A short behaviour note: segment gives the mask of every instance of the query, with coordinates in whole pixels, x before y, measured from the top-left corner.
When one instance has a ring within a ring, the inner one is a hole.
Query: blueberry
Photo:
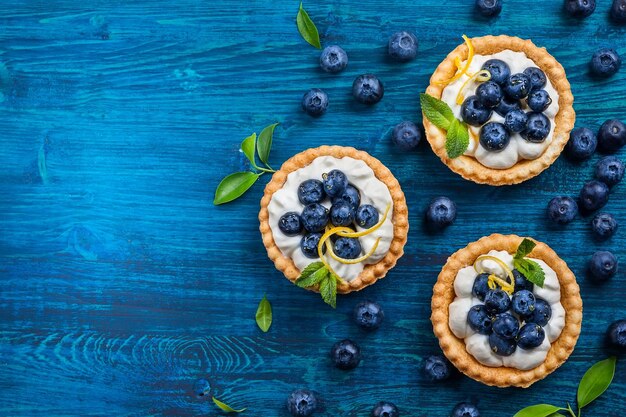
[[[328,107],[329,103],[328,96],[324,91],[320,89],[314,88],[305,93],[302,99],[302,107],[305,112],[310,115],[315,117],[320,116],[325,113]]]
[[[303,227],[309,232],[321,232],[325,228],[328,223],[329,219],[329,213],[327,209],[322,205],[318,203],[313,203],[305,206],[301,214],[301,219]]]
[[[552,315],[551,307],[544,299],[536,298],[535,304],[535,308],[531,315],[525,318],[526,322],[534,323],[540,326],[545,326],[549,321]]]
[[[348,180],[346,175],[342,171],[334,169],[323,175],[323,181],[324,189],[327,195],[331,198],[342,194],[348,185]]]
[[[509,356],[514,353],[517,347],[515,339],[504,338],[495,333],[489,334],[489,342],[492,352],[500,356]]]
[[[473,295],[477,297],[479,300],[484,301],[486,293],[490,290],[488,283],[489,279],[489,273],[481,273],[475,278],[472,290]]]
[[[345,339],[334,344],[331,350],[330,355],[335,367],[344,370],[348,370],[356,368],[359,364],[361,360],[361,354],[360,347],[354,342],[348,339]]]
[[[452,411],[450,417],[480,417],[480,413],[478,409],[474,404],[463,402],[456,405]]]
[[[397,408],[393,403],[389,402],[380,402],[371,410],[371,417],[399,417],[399,412]]]
[[[487,108],[483,107],[480,103],[477,96],[473,95],[465,99],[462,105],[461,110],[461,114],[463,121],[470,125],[475,126],[480,126],[487,122],[491,118],[492,110]]]
[[[355,221],[357,225],[365,229],[369,229],[375,225],[379,222],[379,212],[373,205],[366,204],[359,207],[356,212]]]
[[[401,31],[393,34],[390,38],[388,44],[388,52],[390,57],[397,61],[406,62],[415,58],[418,50],[418,41],[415,35],[406,31]]]
[[[384,319],[384,312],[379,304],[369,300],[360,302],[356,305],[353,311],[353,317],[358,326],[366,330],[375,330],[379,328]]]
[[[526,128],[528,117],[524,111],[520,109],[514,109],[506,114],[504,124],[508,131],[512,133],[518,133],[522,131]]]
[[[617,119],[612,119],[606,121],[602,124],[598,133],[598,149],[603,152],[610,153],[616,152],[626,144],[626,125]]]
[[[543,89],[547,83],[547,78],[544,72],[540,69],[536,67],[528,67],[522,72],[530,79],[530,91],[534,91],[536,90]]]
[[[322,233],[310,233],[303,236],[300,242],[300,248],[304,255],[308,258],[314,259],[318,258],[318,245],[320,240],[322,236]],[[324,249],[325,252],[325,246]]]
[[[509,313],[503,313],[496,316],[492,326],[493,332],[502,338],[507,339],[512,339],[516,336],[519,329],[519,323],[518,319]]]
[[[510,75],[510,67],[504,61],[497,59],[490,59],[484,63],[481,69],[489,71],[491,75],[490,80],[495,82],[500,85],[503,85],[508,79]]]
[[[475,8],[477,12],[486,17],[493,17],[499,15],[502,9],[502,0],[476,0],[475,4]]]
[[[607,338],[609,343],[612,347],[620,349],[626,352],[626,320],[617,320],[610,325],[607,330]]]
[[[197,396],[201,397],[207,395],[210,391],[210,384],[207,380],[202,378],[197,380],[194,385],[194,392]]]
[[[608,202],[609,196],[609,189],[607,185],[601,182],[593,180],[586,183],[580,191],[579,202],[579,207],[586,212],[591,212],[600,209]]]
[[[525,317],[531,315],[535,309],[536,300],[534,294],[530,291],[526,290],[522,290],[513,294],[511,303],[513,311],[520,316]]]
[[[496,82],[492,81],[488,81],[479,85],[476,91],[476,96],[480,104],[485,108],[495,108],[499,104],[503,97],[503,93],[500,87]]]
[[[319,63],[322,70],[328,73],[338,73],[344,70],[348,64],[348,56],[344,49],[336,45],[325,47],[320,56]]]
[[[512,273],[513,273],[515,285],[514,283],[514,293],[524,290],[527,290],[532,291],[533,289],[533,284],[529,281],[528,281],[524,275],[520,273],[517,269],[513,269]]]
[[[601,159],[597,164],[595,170],[595,177],[606,184],[610,187],[620,183],[624,176],[625,168],[623,161],[613,156],[608,156]]]
[[[292,392],[287,399],[287,408],[291,415],[295,417],[306,417],[311,415],[316,411],[317,405],[317,399],[315,393],[309,390],[301,389]]]
[[[575,200],[570,197],[564,196],[559,197],[555,197],[548,203],[547,211],[549,219],[558,224],[567,224],[573,221],[578,212],[578,205]]]
[[[526,75],[522,73],[518,73],[510,76],[503,86],[504,93],[508,96],[513,99],[519,100],[525,98],[530,91],[531,87],[531,83],[530,78]]]
[[[626,23],[626,0],[613,0],[612,6],[610,10],[610,17],[615,23],[622,24]]]
[[[305,205],[315,203],[321,203],[325,199],[326,195],[322,182],[318,180],[313,179],[309,179],[304,181],[299,185],[297,193],[300,202]]]
[[[393,130],[391,138],[393,143],[399,148],[405,150],[410,150],[416,148],[422,139],[422,131],[417,125],[409,121],[405,121],[396,125]]]
[[[299,214],[295,212],[288,212],[281,216],[278,223],[279,228],[282,232],[284,234],[288,236],[293,236],[297,235],[302,232],[303,227],[301,219]]]
[[[566,155],[575,161],[581,161],[589,159],[595,151],[597,146],[597,138],[595,133],[591,130],[584,127],[573,129],[570,135],[570,138],[565,148]]]
[[[384,87],[380,80],[375,76],[371,74],[364,74],[357,77],[353,82],[352,93],[356,100],[361,103],[370,105],[378,103],[383,98],[384,92]]]
[[[332,203],[334,204],[340,201],[347,203],[354,211],[359,207],[360,203],[360,194],[358,190],[354,186],[349,184],[341,194],[336,196],[332,199]]]
[[[616,273],[618,268],[618,262],[615,256],[610,251],[598,251],[593,254],[589,264],[590,278],[595,282],[601,283],[606,281],[613,277]]]
[[[571,16],[577,18],[584,18],[589,16],[595,11],[596,5],[596,0],[565,0],[564,5],[565,11]]]
[[[527,103],[530,109],[536,112],[542,112],[546,110],[552,102],[552,100],[547,91],[542,89],[540,90],[535,90],[530,92],[527,99]]]
[[[522,137],[526,140],[530,142],[537,143],[543,142],[547,137],[550,131],[551,127],[551,123],[549,119],[542,113],[530,112],[532,113],[528,113],[528,118],[527,125],[525,130],[521,132]]]
[[[616,50],[608,48],[601,48],[594,53],[591,60],[590,67],[592,74],[599,77],[609,77],[615,74],[621,68],[621,59]]]
[[[607,213],[600,213],[593,218],[592,223],[592,231],[595,237],[601,240],[605,240],[609,238],[614,235],[618,228],[618,222],[611,214]]]
[[[479,137],[480,143],[486,150],[493,152],[501,152],[507,147],[510,142],[510,137],[509,133],[503,124],[495,122],[489,122],[481,128]]]
[[[520,348],[525,349],[532,349],[540,346],[545,338],[545,332],[543,328],[539,325],[535,323],[526,323],[520,330],[517,337],[517,343]]]
[[[432,355],[425,358],[422,364],[423,371],[426,378],[432,381],[441,381],[445,380],[449,378],[451,374],[451,367],[449,363],[446,358],[440,355]]]
[[[425,216],[428,226],[438,229],[442,229],[454,223],[457,213],[457,208],[455,203],[447,197],[441,196],[432,200],[426,212]]]
[[[334,250],[335,254],[341,258],[348,259],[353,259],[358,258],[361,252],[361,246],[358,238],[339,237],[334,243]]]
[[[493,318],[492,316],[484,305],[474,305],[468,312],[467,321],[471,328],[475,331],[486,336],[492,332]]]
[[[334,226],[347,226],[351,225],[354,221],[355,212],[349,204],[342,201],[338,201],[333,204],[330,210],[330,220]]]
[[[496,113],[503,117],[504,117],[509,113],[514,110],[520,110],[521,108],[519,100],[509,98],[505,95],[504,97],[495,109]]]
[[[489,290],[485,296],[485,306],[489,312],[493,314],[502,313],[506,311],[510,308],[511,304],[511,300],[508,294],[504,290],[500,289],[493,289]]]

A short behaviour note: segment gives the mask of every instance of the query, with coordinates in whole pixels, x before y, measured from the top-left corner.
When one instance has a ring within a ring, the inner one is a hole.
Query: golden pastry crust
[[[282,272],[293,283],[300,275],[300,271],[291,259],[284,256],[276,244],[269,223],[269,216],[268,205],[274,193],[282,188],[289,173],[308,165],[315,159],[321,156],[332,156],[337,158],[348,157],[364,161],[374,172],[375,176],[388,187],[393,201],[392,221],[394,226],[394,236],[388,252],[385,257],[375,264],[366,265],[358,277],[349,282],[345,281],[338,283],[337,292],[343,294],[360,290],[374,283],[385,276],[388,270],[394,267],[397,261],[403,254],[403,249],[407,239],[409,225],[408,220],[408,209],[404,194],[399,183],[388,168],[377,159],[364,152],[351,147],[329,146],[323,146],[316,148],[310,149],[295,155],[284,163],[279,171],[273,174],[272,180],[267,184],[261,203],[261,208],[259,216],[261,234],[270,259],[274,262],[276,268]],[[318,291],[318,287],[312,287],[311,290]]]
[[[433,289],[431,321],[433,325],[434,332],[445,355],[460,371],[471,378],[489,385],[501,387],[516,386],[525,388],[542,379],[555,370],[566,361],[574,349],[581,330],[582,316],[582,301],[579,288],[574,275],[565,262],[546,244],[538,242],[530,256],[542,260],[557,273],[561,289],[561,303],[565,311],[565,325],[559,338],[553,342],[544,362],[536,368],[527,371],[506,367],[489,367],[482,364],[466,351],[465,341],[454,336],[449,326],[449,305],[455,298],[454,281],[458,272],[462,268],[473,264],[478,257],[492,250],[503,250],[514,254],[523,238],[515,235],[507,235],[494,234],[482,238],[453,254],[444,266]]]
[[[470,39],[477,55],[486,55],[496,53],[507,49],[525,53],[547,76],[559,95],[559,110],[555,118],[555,128],[552,142],[538,159],[530,160],[521,160],[512,167],[505,169],[495,169],[484,166],[472,156],[463,155],[454,159],[448,158],[445,146],[446,132],[438,128],[424,117],[424,125],[427,138],[433,150],[450,169],[464,178],[478,183],[498,186],[516,184],[535,177],[550,166],[561,153],[568,140],[575,121],[572,92],[563,67],[546,49],[537,47],[531,41],[509,36],[487,36]],[[455,48],[437,68],[431,78],[426,93],[440,100],[446,85],[438,84],[451,78],[458,71],[454,62],[457,57],[464,61],[468,56],[468,46],[463,44]]]

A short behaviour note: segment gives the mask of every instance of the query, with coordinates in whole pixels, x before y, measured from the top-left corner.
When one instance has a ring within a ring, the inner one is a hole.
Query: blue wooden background
[[[611,249],[626,263],[625,229],[606,244],[592,241],[587,217],[562,229],[546,223],[544,211],[550,197],[561,194],[575,195],[592,173],[596,159],[577,165],[561,157],[546,173],[520,186],[494,188],[466,182],[446,169],[425,144],[411,154],[392,148],[387,136],[392,126],[403,119],[419,120],[418,93],[426,88],[429,74],[463,35],[505,34],[529,37],[548,48],[566,68],[576,97],[577,125],[597,128],[606,118],[626,118],[626,69],[607,81],[591,80],[586,69],[593,50],[600,46],[615,46],[623,53],[626,30],[608,23],[608,1],[600,1],[595,15],[579,23],[562,14],[560,1],[506,0],[502,16],[492,21],[475,18],[471,1],[309,1],[305,5],[320,30],[323,45],[341,44],[351,57],[346,72],[332,77],[317,68],[318,51],[302,41],[294,25],[298,1],[243,1],[3,0],[0,12],[0,416],[175,415],[216,415],[210,399],[193,395],[195,379],[209,378],[213,394],[234,406],[249,407],[248,416],[287,416],[283,402],[292,388],[307,387],[319,391],[325,400],[323,416],[366,416],[376,400],[397,402],[404,416],[446,416],[457,401],[477,401],[485,417],[504,417],[533,402],[574,402],[577,382],[589,365],[608,356],[601,339],[608,322],[625,317],[626,282],[622,271],[608,284],[594,287],[585,280],[585,262],[597,248]],[[222,207],[212,206],[213,190],[224,175],[247,166],[237,147],[244,137],[278,120],[271,160],[277,166],[296,152],[323,144],[351,145],[369,152],[391,168],[403,186],[410,209],[411,229],[405,255],[384,281],[359,293],[339,298],[337,310],[329,309],[317,296],[289,284],[268,260],[258,232],[257,211],[267,175],[242,199]],[[448,254],[491,232],[526,234],[550,244],[569,264],[579,278],[586,310],[581,338],[571,359],[551,376],[527,390],[489,388],[462,376],[435,386],[419,376],[420,359],[439,350],[429,322],[431,288]],[[422,212],[430,197],[446,194],[458,202],[458,222],[443,233],[430,235],[422,228]],[[384,100],[373,108],[360,107],[349,95],[353,78],[363,72],[377,73],[387,86]],[[626,364],[620,362],[614,386],[583,415],[605,417],[626,412]],[[352,323],[348,314],[359,299],[379,300],[388,314],[384,326],[374,334],[363,334]],[[405,65],[387,61],[385,43],[394,30],[413,30],[421,41],[418,59]],[[331,366],[326,354],[335,341],[348,336],[362,345],[364,359],[359,369],[342,373]],[[301,112],[299,102],[304,90],[320,86],[330,94],[330,111],[314,120]],[[254,321],[255,308],[265,292],[274,307],[274,323],[269,333],[261,334]],[[605,210],[616,215],[626,229],[626,185],[616,186]]]

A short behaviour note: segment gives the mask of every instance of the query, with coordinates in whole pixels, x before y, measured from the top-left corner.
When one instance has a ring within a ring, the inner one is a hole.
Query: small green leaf
[[[241,149],[244,154],[250,162],[252,166],[256,168],[255,155],[255,147],[257,135],[254,132],[253,134],[244,139],[241,145]]]
[[[559,411],[565,409],[547,404],[538,404],[531,406],[527,407],[517,412],[513,417],[546,417],[551,415]]]
[[[301,1],[300,5],[296,20],[298,29],[303,39],[313,46],[319,49],[321,48],[321,45],[318,31],[314,23],[310,18],[308,14],[304,9]]]
[[[216,406],[220,408],[222,410],[227,413],[240,413],[246,410],[246,408],[239,409],[235,409],[228,405],[220,401],[214,397],[212,397],[212,399]]]
[[[314,262],[307,265],[301,272],[301,276],[297,279],[302,279],[306,278],[312,274],[319,269],[324,267],[324,264],[321,262]]]
[[[265,294],[258,306],[256,314],[256,322],[259,328],[264,332],[268,331],[272,323],[272,310],[270,302],[267,299]]]
[[[454,120],[456,120],[451,109],[446,103],[427,94],[423,93],[420,96],[420,102],[422,111],[427,119],[439,128],[447,131]]]
[[[536,285],[543,288],[545,280],[545,273],[541,267],[538,263],[532,260],[524,258],[514,258],[514,266],[527,280]]]
[[[216,190],[213,205],[220,205],[235,200],[246,192],[257,180],[261,174],[246,171],[244,172],[239,172],[231,174],[226,177],[221,181]]]
[[[535,247],[536,243],[528,238],[524,238],[523,240],[518,247],[518,248],[514,257],[514,258],[518,258],[520,259],[525,257],[530,254]]]
[[[446,141],[446,149],[448,157],[452,159],[459,157],[466,151],[469,145],[469,134],[467,126],[456,119],[453,119],[447,132]]]
[[[273,139],[273,134],[274,130],[278,123],[275,123],[264,128],[259,135],[256,146],[259,158],[264,164],[268,164],[269,157]]]
[[[615,373],[616,363],[616,357],[611,357],[595,364],[587,370],[580,382],[577,395],[578,407],[582,408],[589,404],[596,399],[606,391],[612,382]]]
[[[324,302],[332,307],[332,308],[336,308],[337,279],[333,274],[328,274],[324,280],[320,284],[320,293]]]
[[[322,264],[322,267],[321,267],[312,273],[307,276],[303,278],[302,276],[296,280],[296,285],[302,288],[308,288],[320,283],[328,276],[329,272],[327,268]]]

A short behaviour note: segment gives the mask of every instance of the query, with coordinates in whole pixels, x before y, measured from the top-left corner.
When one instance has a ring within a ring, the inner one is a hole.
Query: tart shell
[[[514,254],[523,238],[515,235],[507,235],[493,234],[470,244],[452,255],[444,266],[434,287],[431,305],[432,311],[431,320],[435,334],[446,357],[462,372],[471,378],[488,385],[502,387],[516,386],[525,388],[549,375],[566,361],[574,349],[581,330],[582,316],[582,301],[579,288],[574,275],[565,262],[546,244],[538,242],[531,254],[532,258],[541,259],[556,272],[561,288],[561,303],[565,311],[565,325],[558,339],[553,342],[544,362],[535,368],[528,370],[522,370],[506,367],[488,367],[477,361],[466,349],[464,340],[456,337],[449,327],[449,305],[455,298],[454,281],[458,272],[462,268],[473,264],[478,257],[492,250],[503,250]]]
[[[427,138],[433,150],[450,169],[464,178],[482,184],[488,184],[497,186],[517,184],[536,176],[546,169],[557,159],[567,142],[575,121],[575,112],[573,106],[573,95],[563,67],[546,49],[537,47],[532,41],[503,35],[499,36],[487,36],[470,39],[477,55],[486,55],[496,53],[507,49],[518,52],[524,52],[547,76],[559,95],[559,110],[554,120],[555,126],[552,142],[538,159],[530,160],[521,160],[508,169],[495,169],[486,167],[473,157],[464,155],[454,159],[449,159],[445,148],[446,132],[438,128],[425,117],[423,121]],[[455,75],[458,70],[454,62],[457,57],[463,61],[468,58],[468,46],[463,44],[455,48],[437,68],[431,78],[426,93],[440,100],[446,85],[441,84]]]
[[[408,217],[408,209],[404,194],[399,183],[388,168],[377,159],[364,152],[351,147],[329,146],[322,146],[317,148],[310,149],[295,155],[284,163],[279,171],[275,172],[271,180],[266,186],[259,215],[260,231],[269,257],[274,263],[276,268],[284,274],[286,278],[293,282],[300,276],[300,271],[291,259],[285,256],[275,243],[269,223],[269,215],[268,206],[273,194],[282,188],[287,179],[288,174],[308,165],[315,159],[322,156],[332,156],[337,158],[348,157],[364,161],[374,172],[376,178],[385,184],[388,188],[393,201],[393,207],[392,218],[394,234],[389,250],[385,257],[375,264],[366,265],[358,277],[349,282],[343,281],[338,283],[337,292],[343,294],[360,290],[384,277],[389,270],[394,267],[397,261],[403,254],[403,249],[406,242],[409,228]],[[310,287],[314,291],[318,291],[318,287]]]

